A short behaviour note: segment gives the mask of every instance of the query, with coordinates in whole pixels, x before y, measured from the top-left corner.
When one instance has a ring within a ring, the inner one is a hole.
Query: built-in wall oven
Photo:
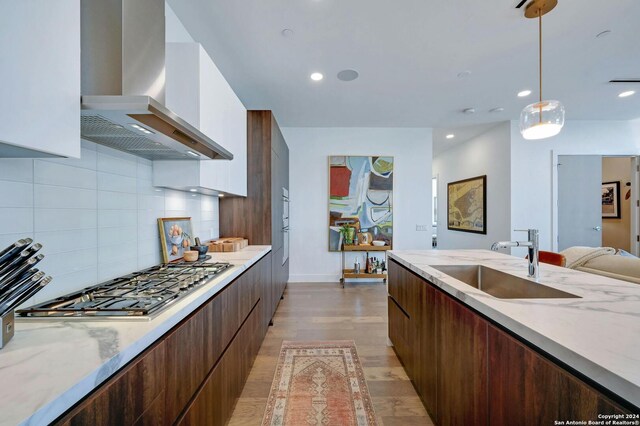
[[[283,187],[282,189],[283,209],[282,228],[284,244],[283,245],[283,257],[282,264],[285,264],[289,257],[289,193],[288,189]]]

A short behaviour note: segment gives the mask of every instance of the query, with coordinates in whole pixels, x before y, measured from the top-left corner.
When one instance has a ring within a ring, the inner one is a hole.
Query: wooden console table
[[[385,283],[387,279],[387,274],[367,273],[361,271],[360,273],[355,273],[354,269],[347,269],[345,266],[345,252],[364,252],[366,257],[369,257],[368,252],[385,252],[392,249],[390,246],[357,245],[343,245],[342,251],[342,276],[340,281],[344,289],[345,279],[354,279],[371,278],[382,279]],[[386,258],[386,252],[385,254],[385,261],[388,265],[388,261]],[[360,266],[364,269],[364,264]]]

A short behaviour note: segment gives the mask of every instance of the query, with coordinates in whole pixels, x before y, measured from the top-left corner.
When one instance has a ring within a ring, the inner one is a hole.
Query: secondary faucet
[[[528,276],[537,280],[539,277],[539,231],[536,229],[530,229],[526,230],[513,230],[517,232],[528,232],[528,241],[524,242],[522,241],[508,241],[496,242],[491,245],[491,250],[496,251],[501,248],[518,247],[528,247]]]

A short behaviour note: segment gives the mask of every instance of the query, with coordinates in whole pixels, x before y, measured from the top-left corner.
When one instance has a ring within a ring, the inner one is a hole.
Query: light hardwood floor
[[[362,363],[376,413],[380,426],[408,426],[433,424],[395,354],[388,339],[386,285],[366,283],[354,284],[348,283],[344,290],[338,283],[290,283],[274,317],[274,325],[269,329],[229,424],[233,426],[260,425],[270,390],[281,345],[283,340],[354,340]]]

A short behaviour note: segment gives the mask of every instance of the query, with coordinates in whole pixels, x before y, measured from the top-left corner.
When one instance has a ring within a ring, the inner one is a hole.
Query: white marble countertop
[[[241,251],[228,253],[211,253],[212,261],[225,261],[234,265],[215,279],[181,299],[151,320],[80,321],[76,320],[33,320],[16,322],[15,336],[0,352],[0,425],[14,425],[18,424],[39,425],[50,423],[152,344],[183,319],[270,251],[271,246],[249,246]]]
[[[434,269],[429,265],[482,265],[525,278],[527,274],[527,263],[524,259],[484,250],[432,250],[428,251],[390,251],[390,257],[502,326],[510,330],[636,406],[640,408],[640,285],[541,263],[539,282],[581,297],[570,299],[498,299]]]

